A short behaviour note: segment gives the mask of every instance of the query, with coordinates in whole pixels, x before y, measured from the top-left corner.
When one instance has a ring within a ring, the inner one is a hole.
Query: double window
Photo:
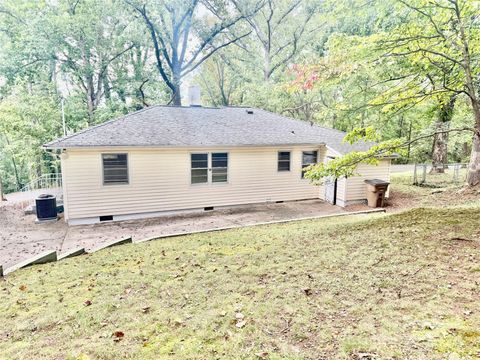
[[[128,163],[127,154],[102,154],[103,176],[103,181],[104,185],[124,184],[128,184],[129,180],[128,173]]]
[[[303,151],[302,154],[302,170],[301,177],[304,178],[305,174],[306,171],[304,169],[313,164],[316,164],[318,160],[318,151]]]
[[[222,152],[216,153],[199,153],[191,154],[191,183],[194,184],[209,183],[207,182],[216,183],[226,183],[228,180],[228,153]]]

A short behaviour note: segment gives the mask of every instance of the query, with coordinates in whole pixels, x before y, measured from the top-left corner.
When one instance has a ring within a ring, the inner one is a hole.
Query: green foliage
[[[7,191],[18,189],[27,183],[29,179],[40,175],[44,172],[55,172],[59,166],[57,158],[43,151],[40,146],[51,139],[52,135],[58,137],[62,135],[62,124],[59,103],[59,99],[53,90],[35,85],[19,84],[13,87],[11,94],[0,102],[0,135],[3,145],[1,151],[2,155],[0,165],[8,176],[4,185]]]
[[[216,106],[239,105],[256,106],[296,118],[350,132],[345,141],[375,141],[382,145],[368,154],[350,154],[347,158],[316,169],[316,179],[323,174],[351,174],[355,171],[347,163],[356,163],[369,155],[376,156],[395,146],[400,138],[407,141],[434,131],[441,107],[446,105],[454,92],[457,96],[450,123],[450,128],[471,126],[473,116],[464,66],[460,28],[457,24],[463,24],[471,56],[469,63],[473,79],[474,94],[479,92],[480,30],[476,15],[480,9],[480,1],[376,0],[368,4],[361,0],[297,0],[247,1],[225,0],[206,1],[205,11],[199,11],[198,2],[117,0],[46,1],[5,0],[0,5],[0,107],[17,109],[3,112],[3,128],[8,130],[9,145],[4,134],[0,134],[0,152],[4,185],[10,190],[52,166],[48,155],[40,156],[38,145],[62,133],[45,125],[59,120],[60,98],[64,98],[67,132],[73,132],[155,103],[168,103],[171,99],[172,88],[194,82],[201,85],[204,104]],[[449,136],[448,161],[468,161],[472,141],[470,133],[456,133]],[[433,139],[423,139],[410,146],[401,149],[402,162],[423,162],[431,160]],[[45,128],[36,135],[21,124],[32,120],[41,108]],[[145,23],[142,13],[143,3],[160,43],[158,57],[152,44],[151,29]],[[19,158],[18,170],[20,181],[15,180],[12,154]],[[34,97],[19,105],[19,91]],[[43,103],[27,115],[20,108],[35,106],[36,101]],[[25,132],[31,137],[38,135],[37,141],[23,142]],[[453,9],[457,2],[460,6],[460,23]],[[232,43],[215,51],[223,42],[235,39]],[[35,172],[29,168],[38,161],[42,163]],[[165,77],[158,72],[163,67]]]
[[[354,151],[326,162],[315,165],[310,165],[306,170],[305,177],[317,184],[322,183],[324,179],[329,177],[338,178],[348,177],[358,175],[357,170],[357,166],[362,163],[372,165],[377,165],[380,159],[387,157],[395,157],[405,153],[403,139],[393,139],[374,144],[366,151]],[[358,134],[363,132],[367,133],[364,128],[361,130],[357,129],[352,133],[356,133],[358,138]],[[368,139],[371,134],[367,134],[363,139]]]

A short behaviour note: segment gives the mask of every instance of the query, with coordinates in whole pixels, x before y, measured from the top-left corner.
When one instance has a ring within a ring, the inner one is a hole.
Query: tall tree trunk
[[[408,136],[408,140],[409,142],[407,150],[407,159],[410,160],[411,154],[411,148],[412,130],[412,121],[410,120]]]
[[[182,104],[182,99],[181,94],[180,85],[175,85],[172,96],[173,96],[173,100],[172,101],[173,105],[177,106],[181,106]]]
[[[5,197],[4,199],[3,189],[3,185],[1,175],[0,176],[0,202],[4,201]]]
[[[19,175],[15,158],[13,151],[11,154],[12,165],[14,170],[15,178],[17,186],[17,189],[20,190],[22,186]],[[4,134],[7,145],[10,146],[10,142],[9,139],[6,134]]]
[[[472,71],[470,50],[468,38],[465,31],[465,26],[462,20],[461,8],[460,7],[458,1],[453,2],[456,17],[458,21],[458,26],[460,37],[462,44],[462,53],[463,57],[462,62],[462,66],[465,72],[465,84],[467,89],[467,93],[470,99],[475,119],[473,141],[470,160],[467,175],[467,184],[470,186],[477,186],[480,182],[480,102],[477,85],[475,85],[474,76]]]
[[[446,165],[448,161],[448,133],[449,125],[452,120],[456,96],[452,96],[448,102],[448,103],[439,105],[438,120],[435,124],[435,129],[436,135],[434,136],[432,152],[432,168],[430,173],[444,173]]]
[[[432,152],[432,167],[430,173],[435,174],[444,173],[447,162],[448,146],[447,148],[448,140],[448,133],[439,131],[444,131],[448,130],[449,125],[438,121],[435,125],[435,129],[436,135],[434,136]]]
[[[468,168],[467,179],[467,184],[471,186],[475,186],[480,184],[480,112],[476,115],[477,119],[475,128],[475,132],[473,137],[473,141],[470,160]]]

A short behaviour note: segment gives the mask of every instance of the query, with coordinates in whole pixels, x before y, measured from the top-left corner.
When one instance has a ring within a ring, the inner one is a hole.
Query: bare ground
[[[278,204],[263,204],[222,209],[209,212],[199,212],[153,218],[147,219],[68,227],[63,220],[53,223],[35,224],[35,215],[24,215],[23,211],[24,203],[0,205],[0,262],[5,268],[46,250],[57,250],[60,254],[79,247],[83,247],[88,250],[116,239],[131,238],[135,241],[158,236],[191,232],[210,229],[255,224],[255,223],[341,213],[346,212],[342,208],[330,205],[318,200],[290,202]]]

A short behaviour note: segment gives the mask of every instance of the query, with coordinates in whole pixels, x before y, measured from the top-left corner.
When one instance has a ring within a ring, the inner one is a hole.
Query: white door
[[[336,200],[337,180],[332,177],[330,177],[325,179],[325,201],[331,204],[335,205],[336,204]]]
[[[327,177],[329,178],[325,178],[325,201],[331,204],[335,205],[336,203],[337,182],[337,179],[336,179],[332,177]],[[329,162],[329,161],[334,159],[334,157],[327,157],[326,161]]]

